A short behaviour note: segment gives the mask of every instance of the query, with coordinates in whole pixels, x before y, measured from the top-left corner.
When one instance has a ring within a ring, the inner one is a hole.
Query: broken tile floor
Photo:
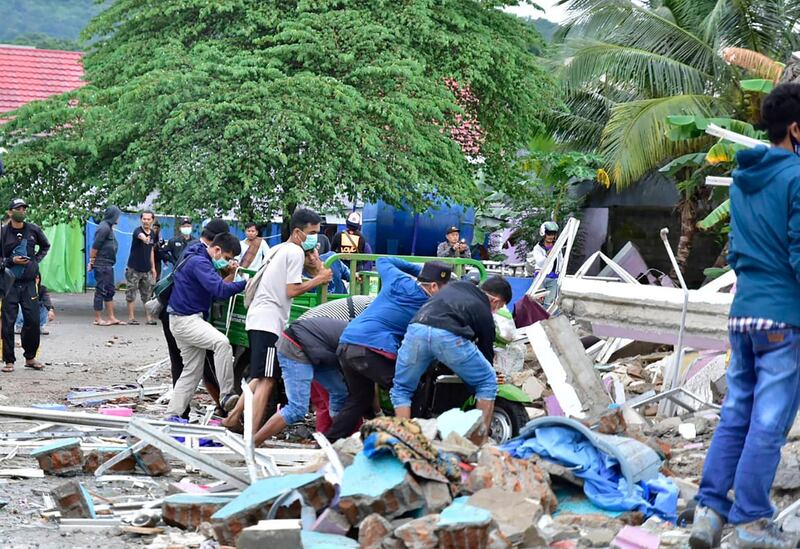
[[[45,372],[18,371],[0,378],[0,504],[0,537],[4,547],[204,547],[399,547],[664,547],[685,545],[687,530],[638,512],[605,512],[585,497],[575,471],[537,457],[517,459],[491,445],[478,448],[467,439],[474,434],[474,415],[447,422],[450,427],[464,423],[462,432],[441,438],[436,422],[422,422],[413,457],[389,451],[368,458],[361,440],[350,438],[325,453],[310,438],[313,418],[256,453],[248,469],[244,440],[223,434],[207,421],[208,397],[200,392],[195,400],[194,424],[179,426],[165,436],[157,419],[163,414],[163,386],[169,384],[169,367],[159,363],[166,355],[159,327],[95,328],[88,324],[91,301],[84,296],[58,296],[59,320],[43,340],[42,360],[49,364]],[[614,433],[659,453],[659,471],[672,481],[680,495],[675,512],[680,517],[695,491],[707,449],[718,419],[713,409],[664,419],[658,415],[658,402],[635,408],[626,404],[661,390],[664,367],[671,358],[668,348],[646,346],[621,352],[603,364],[592,362],[591,373],[603,385],[611,410],[585,420],[593,432]],[[530,418],[553,417],[574,396],[554,392],[552,364],[540,365],[537,355],[526,348],[526,365],[503,373],[531,396]],[[719,403],[724,393],[724,358],[688,352],[684,360],[683,383],[708,402]],[[792,432],[775,482],[774,501],[781,510],[800,498],[800,424]],[[459,481],[430,479],[447,469],[430,456],[457,455]],[[142,444],[99,476],[91,473],[133,442],[137,434]],[[574,345],[568,333],[564,342],[551,341],[562,366],[586,368],[586,363],[559,354],[560,345]],[[198,439],[226,440],[226,446],[202,446]],[[783,525],[797,529],[800,519],[792,515]],[[573,381],[576,399],[584,398],[580,382]],[[148,390],[139,392],[137,380]],[[57,421],[73,421],[71,428]]]

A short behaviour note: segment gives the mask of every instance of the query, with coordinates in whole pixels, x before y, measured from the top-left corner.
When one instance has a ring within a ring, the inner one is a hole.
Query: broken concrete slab
[[[533,500],[518,492],[512,492],[497,487],[480,490],[468,498],[467,503],[472,506],[484,509],[490,512],[498,527],[507,540],[513,544],[520,544],[526,537],[530,537],[536,531],[536,524],[542,513],[542,508],[539,502]]]
[[[65,476],[74,476],[83,472],[83,454],[80,447],[80,438],[69,438],[46,445],[31,452],[30,456],[36,458],[42,470],[48,475]]]
[[[409,511],[420,509],[425,505],[422,489],[414,478],[408,474],[404,464],[392,455],[381,455],[371,459],[359,452],[351,465],[345,468],[341,489],[339,504],[339,511],[346,516],[352,525],[357,525],[365,518],[373,513],[378,513],[389,519],[395,518]]]
[[[531,345],[562,410],[569,416],[579,418],[599,416],[605,411],[611,402],[591,359],[585,352],[579,338],[571,326],[566,316],[559,316],[529,326],[526,331]]]
[[[213,514],[232,501],[233,497],[227,496],[176,494],[164,499],[162,505],[162,515],[164,522],[171,526],[176,526],[183,529],[197,530],[202,522],[209,522]]]
[[[245,527],[256,525],[260,520],[266,519],[273,502],[286,491],[297,490],[303,496],[305,503],[319,512],[330,504],[334,494],[333,486],[326,481],[323,475],[316,473],[305,473],[266,478],[251,485],[236,498],[212,515],[211,520],[217,538],[221,543],[232,544]],[[299,515],[299,505],[281,510],[278,514],[278,518],[288,518]]]
[[[466,491],[473,494],[483,489],[495,487],[511,492],[517,492],[536,501],[544,512],[549,513],[555,510],[557,503],[556,497],[552,490],[549,476],[534,460],[525,460],[514,458],[493,446],[484,446],[481,451],[477,467],[469,474],[465,487]]]
[[[287,519],[277,520],[263,520],[254,525],[243,529],[236,542],[236,549],[262,549],[266,547],[273,549],[295,549],[302,547],[301,528],[299,520]]]
[[[425,514],[438,513],[451,504],[453,500],[449,484],[428,480],[423,480],[419,482],[425,501],[425,507],[423,511]]]
[[[439,542],[437,531],[439,518],[439,514],[430,514],[417,519],[412,520],[395,530],[393,535],[404,543],[408,547],[412,547],[416,549],[434,549],[438,546]]]
[[[301,533],[302,549],[359,549],[359,543],[350,538],[342,536],[304,530]]]
[[[535,377],[531,375],[522,385],[522,390],[531,398],[532,402],[541,398],[546,388],[545,384],[540,381]]]
[[[437,525],[437,531],[439,538],[439,547],[443,549],[457,549],[479,547],[487,547],[490,529],[493,525],[493,520],[490,512],[467,504],[464,498],[460,498],[443,510],[439,517]]]
[[[455,433],[469,440],[475,444],[480,444],[484,441],[486,433],[481,411],[476,409],[465,411],[455,408],[442,413],[437,419],[437,423],[441,439],[445,440],[451,433]]]
[[[84,473],[93,474],[102,464],[115,457],[125,449],[118,447],[105,447],[94,449],[84,455],[83,469]],[[134,455],[129,457],[114,465],[108,471],[118,473],[130,473],[135,471],[137,463]]]
[[[365,549],[377,549],[381,544],[382,540],[392,532],[391,523],[378,513],[373,513],[361,521],[358,525],[359,532],[358,537],[359,546]]]
[[[85,487],[75,479],[58,486],[52,490],[52,495],[62,518],[86,518],[93,519],[97,516],[92,499]]]

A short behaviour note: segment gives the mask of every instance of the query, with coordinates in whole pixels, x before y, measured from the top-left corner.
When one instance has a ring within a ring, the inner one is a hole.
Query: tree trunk
[[[681,222],[681,232],[676,253],[676,260],[683,275],[685,276],[689,258],[691,253],[694,237],[697,231],[697,207],[695,196],[682,197],[678,205]],[[677,273],[673,270],[669,275],[677,284]]]

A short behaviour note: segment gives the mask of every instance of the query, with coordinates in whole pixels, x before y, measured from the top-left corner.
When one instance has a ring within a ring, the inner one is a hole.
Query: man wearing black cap
[[[39,305],[36,279],[39,272],[39,264],[50,250],[50,244],[44,233],[37,225],[25,222],[27,203],[23,200],[18,198],[12,200],[9,206],[10,222],[0,230],[0,240],[4,261],[4,268],[10,270],[15,279],[2,302],[2,334],[4,367],[2,372],[13,372],[15,363],[14,340],[14,322],[21,307],[24,321],[21,336],[25,360],[25,367],[37,370],[43,369],[43,365],[35,360],[40,344]]]
[[[472,257],[470,249],[465,240],[460,240],[460,232],[459,228],[455,226],[448,227],[446,234],[446,241],[439,244],[437,251],[437,257],[471,258]]]
[[[174,267],[178,264],[189,246],[197,241],[192,235],[192,220],[188,217],[182,217],[179,222],[179,226],[174,237],[169,240],[164,247],[165,261]]]
[[[186,259],[192,255],[199,253],[204,253],[217,235],[229,232],[229,225],[223,220],[218,217],[209,221],[204,227],[199,240],[195,240],[185,247],[181,260]],[[169,323],[169,316],[165,306],[159,315],[167,344],[171,366],[171,374],[173,387],[181,377],[184,367],[182,357],[176,341],[171,331]],[[203,374],[204,386],[219,407],[220,391],[214,367],[213,352],[207,351]]]
[[[332,441],[349,436],[354,431],[361,417],[372,415],[375,383],[386,389],[392,385],[398,348],[409,323],[422,305],[450,281],[453,269],[450,265],[440,262],[425,263],[422,267],[397,258],[382,257],[377,260],[377,268],[381,281],[381,291],[366,311],[348,325],[342,335],[337,353],[348,385],[349,395],[345,406],[336,416],[333,424],[325,435]]]

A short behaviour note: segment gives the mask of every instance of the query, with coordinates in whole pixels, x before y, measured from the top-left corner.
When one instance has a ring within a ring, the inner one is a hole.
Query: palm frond
[[[729,47],[722,50],[722,56],[725,61],[738,67],[746,70],[761,78],[771,80],[776,83],[779,80],[784,69],[785,65],[772,59],[765,55],[755,51],[743,48]]]
[[[737,47],[744,48],[767,55],[779,54],[786,29],[785,10],[782,1],[770,0],[718,0],[716,5],[706,20],[703,37],[708,42],[721,47]]]
[[[611,110],[610,116],[603,133],[599,151],[606,164],[606,168],[617,188],[623,188],[635,182],[649,171],[661,165],[666,159],[696,151],[698,146],[710,141],[707,137],[688,141],[676,142],[669,139],[667,117],[679,114],[709,116],[718,102],[715,98],[703,95],[681,95],[667,97],[634,101],[615,105]]]
[[[548,119],[548,128],[552,133],[555,140],[560,143],[567,143],[577,148],[587,150],[595,149],[600,142],[603,130],[608,119],[611,109],[615,103],[598,91],[580,91],[567,98],[564,111],[554,112]]]
[[[713,78],[711,75],[667,56],[658,54],[628,46],[592,40],[573,40],[566,45],[568,60],[563,70],[562,81],[569,93],[594,84],[602,79],[610,86],[618,85],[637,89],[639,97],[656,97],[668,95],[685,95],[703,93],[709,80]]]
[[[702,35],[703,23],[716,4],[716,0],[662,0],[662,4],[670,10],[674,17],[677,25],[690,30],[696,35]]]

